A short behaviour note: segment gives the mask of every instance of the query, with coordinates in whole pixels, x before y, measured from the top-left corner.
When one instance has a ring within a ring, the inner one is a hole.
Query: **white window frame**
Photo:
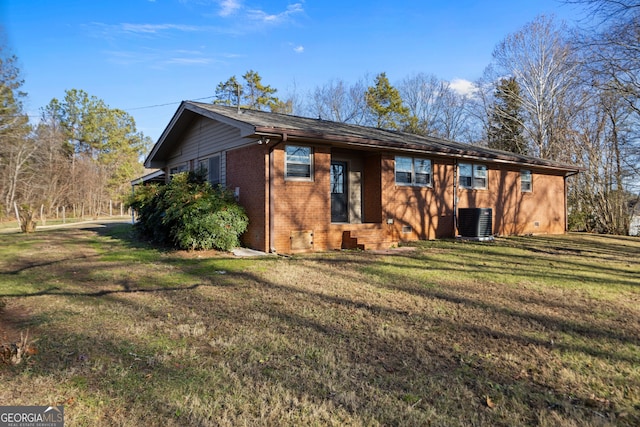
[[[529,170],[521,170],[520,173],[520,177],[521,191],[524,192],[532,192],[533,190],[533,175],[531,171]]]
[[[473,164],[473,189],[488,189],[488,169],[486,165],[480,164]]]
[[[488,167],[484,164],[462,162],[458,164],[458,176],[460,188],[480,190],[486,190],[488,187]],[[468,169],[471,175],[466,174],[462,175],[462,169]]]
[[[433,163],[431,159],[417,157],[399,156],[395,156],[395,169],[394,173],[396,185],[416,186],[427,187],[432,187],[433,172]],[[426,161],[429,169],[427,173],[423,171],[419,171],[419,164]],[[423,176],[427,175],[426,182],[418,182],[417,176]],[[409,179],[399,180],[399,174],[408,174]],[[410,170],[405,166],[411,165]],[[398,166],[402,165],[401,170]]]
[[[208,173],[207,178],[210,184],[214,186],[222,183],[221,170],[221,154],[217,154],[212,156],[207,159],[208,164],[207,169]],[[217,161],[217,168],[212,167]],[[218,176],[214,176],[215,173]]]
[[[313,181],[314,173],[314,152],[313,147],[302,145],[286,145],[284,149],[285,175],[285,180],[294,181]],[[294,174],[294,166],[300,167],[300,164],[308,168],[308,175],[302,176],[298,174]],[[302,156],[295,156],[293,150],[301,149],[308,150],[308,155]],[[303,157],[309,160],[301,161]],[[288,153],[291,149],[292,153]]]

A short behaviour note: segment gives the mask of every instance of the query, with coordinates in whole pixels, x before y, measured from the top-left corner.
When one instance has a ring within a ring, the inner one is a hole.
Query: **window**
[[[287,145],[285,148],[285,176],[287,179],[308,180],[312,180],[312,162],[313,152],[311,147]]]
[[[221,169],[220,164],[220,156],[216,155],[208,159],[208,179],[211,185],[217,185],[221,183],[220,170]]]
[[[196,166],[194,172],[198,173],[202,173],[205,177],[208,177],[208,159],[202,159],[198,161],[197,160]]]
[[[527,170],[522,170],[520,175],[521,189],[522,192],[532,192],[532,175],[531,171]]]
[[[395,159],[395,176],[396,184],[426,186],[431,186],[431,160],[418,158],[404,157],[397,156]]]
[[[216,155],[211,157],[198,160],[195,167],[195,172],[199,172],[204,173],[206,179],[214,186],[221,183],[220,170],[220,155]]]
[[[459,163],[458,167],[459,173],[460,188],[477,189],[486,189],[488,184],[488,177],[486,165],[465,163]]]
[[[487,189],[487,167],[484,165],[479,165],[473,164],[473,188],[480,189]]]
[[[172,176],[179,173],[185,172],[189,169],[188,168],[186,164],[182,164],[182,165],[172,167],[169,171],[169,175]]]
[[[408,157],[395,157],[395,179],[397,184],[411,184],[413,180],[412,167],[412,159]]]
[[[473,188],[473,169],[471,164],[459,163],[458,167],[459,171],[459,175],[460,187],[465,188]]]

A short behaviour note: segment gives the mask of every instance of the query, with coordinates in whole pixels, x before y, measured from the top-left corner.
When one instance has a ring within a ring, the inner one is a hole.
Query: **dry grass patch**
[[[13,325],[16,332],[28,329],[37,339],[37,351],[23,366],[1,368],[0,401],[10,404],[64,404],[68,425],[549,425],[635,425],[640,423],[640,241],[632,239],[582,235],[502,239],[495,243],[423,242],[410,251],[377,254],[365,252],[328,253],[282,258],[240,259],[217,253],[183,253],[155,251],[130,239],[127,226],[100,230],[72,230],[0,237],[0,279],[5,313],[24,313]]]

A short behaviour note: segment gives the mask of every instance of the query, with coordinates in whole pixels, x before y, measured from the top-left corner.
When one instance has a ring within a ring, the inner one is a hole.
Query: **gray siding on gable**
[[[231,126],[203,117],[200,117],[193,122],[175,151],[168,158],[167,165],[169,169],[178,165],[187,164],[191,169],[191,161],[195,164],[198,160],[207,158],[213,155],[219,154],[221,161],[220,167],[221,183],[224,187],[226,184],[226,151],[235,148],[252,143],[255,141],[245,139],[240,136],[240,130]]]
[[[239,129],[202,117],[198,117],[192,124],[182,139],[177,145],[177,149],[169,156],[167,163],[169,167],[191,161],[209,157],[210,155],[251,143],[253,141],[241,138]]]

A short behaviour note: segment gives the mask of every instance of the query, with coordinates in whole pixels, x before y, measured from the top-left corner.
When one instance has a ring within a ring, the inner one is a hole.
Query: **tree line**
[[[234,76],[217,86],[213,103],[295,114],[335,121],[402,131],[470,143],[560,162],[582,166],[584,171],[568,180],[569,225],[571,229],[627,235],[633,210],[640,209],[640,2],[629,0],[567,0],[566,3],[584,6],[590,19],[584,28],[570,28],[552,17],[540,16],[516,32],[505,37],[494,49],[491,62],[480,77],[465,94],[456,90],[451,83],[426,73],[412,74],[392,85],[385,72],[350,83],[337,78],[313,89],[302,101],[295,93],[283,101],[275,96],[276,90],[262,83],[259,74],[251,70],[242,76],[243,82]]]
[[[640,56],[640,3],[632,0],[565,0],[586,10],[590,19],[580,28],[570,28],[551,17],[540,16],[514,33],[506,36],[495,48],[484,74],[464,93],[455,89],[452,83],[426,73],[411,74],[392,84],[385,72],[353,82],[335,79],[316,87],[303,96],[293,93],[280,100],[276,89],[264,83],[258,72],[250,70],[240,77],[233,76],[215,86],[214,103],[383,128],[460,141],[581,166],[585,171],[569,179],[569,208],[571,229],[620,234],[627,234],[632,209],[640,197]],[[41,121],[32,126],[21,108],[25,96],[15,57],[0,50],[0,192],[4,208],[1,215],[10,216],[17,205],[42,206],[50,212],[60,205],[78,213],[97,214],[104,210],[106,200],[124,200],[131,180],[142,173],[141,158],[150,149],[151,141],[136,129],[133,117],[80,90],[67,90],[61,100],[53,99],[42,111]]]
[[[0,44],[0,194],[2,201],[0,219],[25,214],[26,219],[38,215],[43,218],[55,216],[76,217],[107,215],[121,211],[123,202],[131,190],[130,181],[143,173],[142,157],[151,146],[151,140],[136,129],[134,118],[123,110],[111,108],[101,100],[78,89],[67,90],[61,99],[52,99],[49,104],[41,109],[41,116],[37,124],[32,124],[22,107],[27,94],[20,90],[25,82],[21,79],[16,57],[7,53],[6,46]]]

